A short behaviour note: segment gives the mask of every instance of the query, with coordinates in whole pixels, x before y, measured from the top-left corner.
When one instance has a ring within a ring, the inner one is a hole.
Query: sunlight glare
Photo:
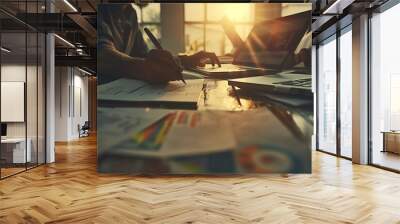
[[[251,7],[254,5],[244,4],[224,4],[223,10],[222,10],[221,14],[224,16],[228,17],[231,21],[238,22],[248,22],[253,20],[253,13],[251,13]]]

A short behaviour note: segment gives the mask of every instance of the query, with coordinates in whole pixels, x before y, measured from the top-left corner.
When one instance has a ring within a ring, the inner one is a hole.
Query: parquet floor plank
[[[349,161],[318,152],[313,152],[313,175],[275,175],[217,176],[133,176],[96,173],[96,137],[88,137],[75,142],[56,144],[56,163],[45,165],[7,179],[0,181],[0,223],[147,223],[187,223],[352,223],[400,223],[400,175],[368,166],[355,165]]]

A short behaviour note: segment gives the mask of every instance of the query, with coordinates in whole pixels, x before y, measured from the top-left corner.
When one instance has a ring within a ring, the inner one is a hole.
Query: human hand
[[[294,59],[296,64],[303,62],[306,67],[310,67],[311,65],[311,53],[309,49],[301,49],[299,53],[294,56],[296,58]]]
[[[143,61],[141,67],[141,71],[143,74],[143,80],[153,83],[162,83],[170,81],[182,79],[182,73],[183,69],[177,64],[174,58],[170,52],[164,50],[154,49],[149,52],[147,56]]]
[[[205,62],[206,60],[210,60],[212,65],[215,66],[216,63],[220,68],[221,66],[221,64],[218,58],[215,53],[211,52],[201,51],[191,55],[181,57],[182,63],[185,67],[194,67],[199,66],[203,67],[205,66]]]

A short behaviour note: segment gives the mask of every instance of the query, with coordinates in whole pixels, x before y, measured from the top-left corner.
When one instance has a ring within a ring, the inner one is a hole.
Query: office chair
[[[81,128],[79,124],[78,126],[79,136],[79,138],[82,137],[87,137],[89,135],[90,125],[89,121],[85,121],[85,122],[82,126]]]

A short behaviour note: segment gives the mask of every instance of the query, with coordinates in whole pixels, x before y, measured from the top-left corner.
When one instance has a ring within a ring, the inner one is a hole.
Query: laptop
[[[282,67],[281,71],[277,73],[270,75],[233,79],[229,80],[227,84],[234,86],[244,89],[276,94],[295,95],[301,97],[306,97],[308,98],[313,96],[312,89],[312,81],[310,69],[306,66],[302,67],[296,67],[292,68],[286,67]],[[311,36],[311,32],[308,32],[311,18],[310,11],[305,12],[293,15],[294,16],[302,15],[301,21],[302,20],[308,25],[304,28],[302,38],[296,46],[296,48],[301,45],[304,45],[301,47],[306,47],[309,45],[308,40]],[[283,34],[279,36],[284,39],[291,39],[291,34]],[[291,50],[295,51],[295,48],[291,48]],[[293,23],[294,26],[297,23]],[[309,50],[311,51],[311,47]]]
[[[276,74],[270,75],[253,77],[243,78],[228,80],[228,85],[235,86],[241,89],[253,91],[279,94],[292,95],[300,97],[312,98],[313,95],[312,90],[312,81],[311,74],[302,74],[295,71],[291,72],[284,72]]]
[[[222,64],[221,67],[213,66],[208,64],[204,67],[198,67],[191,69],[208,77],[225,79],[256,76],[268,74],[274,74],[288,67],[288,59],[299,43],[308,28],[309,24],[307,18],[310,18],[310,11],[309,11],[260,22],[254,25],[247,38],[246,41],[242,41],[240,37],[235,30],[233,25],[228,19],[224,18],[221,23],[227,36],[234,46],[233,61],[231,64]]]

